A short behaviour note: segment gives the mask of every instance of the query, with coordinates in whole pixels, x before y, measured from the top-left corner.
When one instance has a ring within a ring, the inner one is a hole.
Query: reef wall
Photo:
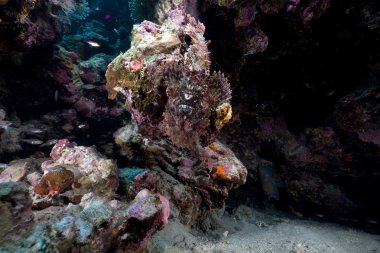
[[[125,107],[120,106],[120,101],[106,100],[104,81],[105,67],[122,43],[121,28],[116,31],[118,37],[114,45],[106,21],[100,22],[94,19],[86,2],[22,2],[18,9],[4,3],[4,13],[14,18],[1,26],[7,33],[6,26],[20,24],[20,30],[14,30],[13,39],[27,46],[21,47],[11,41],[2,48],[3,53],[13,57],[19,49],[19,62],[8,62],[8,58],[2,58],[5,92],[1,110],[1,157],[7,159],[1,165],[0,177],[1,195],[1,219],[5,224],[2,229],[1,251],[37,251],[59,252],[80,251],[103,252],[112,250],[127,252],[145,249],[152,234],[167,223],[169,216],[191,226],[214,210],[223,209],[229,191],[244,183],[247,175],[246,169],[229,148],[216,140],[216,136],[232,116],[231,93],[228,80],[221,72],[210,72],[208,45],[204,38],[204,26],[184,11],[183,7],[169,8],[159,25],[145,21],[133,28],[131,49],[116,58],[109,66],[107,73],[109,97],[126,99]],[[85,143],[100,132],[105,137],[99,136],[93,141],[109,155],[116,157],[112,143],[105,143],[112,135],[112,128],[103,128],[106,122],[114,127],[123,126],[118,119],[124,119],[127,124],[115,133],[115,142],[122,147],[119,151],[130,167],[119,168],[115,161],[104,157],[93,147],[79,146],[70,139]],[[56,33],[48,39],[39,35],[50,22]],[[22,84],[25,75],[17,76],[18,72],[29,67],[35,70],[27,74],[29,81]],[[139,163],[143,168],[133,168],[136,157],[133,153],[141,153],[144,161]],[[78,20],[76,29],[67,31],[66,22]],[[29,32],[31,23],[38,28]],[[40,94],[28,94],[28,90],[36,91]],[[124,109],[132,114],[132,122],[128,116]],[[30,35],[18,37],[28,30]],[[111,15],[106,13],[105,20],[111,19]],[[74,13],[77,8],[86,12]],[[45,155],[50,148],[50,158]],[[19,156],[30,157],[18,160]]]
[[[217,1],[213,0],[101,1],[0,1],[0,222],[1,250],[12,252],[19,251],[133,251],[146,248],[150,236],[168,222],[169,217],[189,226],[203,222],[204,231],[213,226],[207,220],[208,216],[240,204],[270,204],[300,216],[309,215],[325,216],[356,224],[378,226],[380,210],[378,201],[380,157],[379,20],[379,5],[376,1],[304,0],[245,0]]]
[[[376,200],[376,194],[379,190],[379,123],[378,119],[379,103],[379,4],[373,1],[302,1],[203,1],[201,19],[206,27],[206,38],[211,40],[212,66],[228,73],[233,91],[234,116],[231,123],[224,130],[222,139],[233,149],[249,170],[248,182],[244,191],[237,192],[235,198],[244,196],[251,200],[267,200],[277,206],[300,215],[327,216],[356,224],[360,222],[368,225],[379,220],[380,206]]]

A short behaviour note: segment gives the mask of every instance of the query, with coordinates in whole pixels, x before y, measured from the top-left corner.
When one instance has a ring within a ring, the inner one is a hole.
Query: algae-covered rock
[[[114,133],[115,142],[122,147],[122,154],[128,154],[129,150],[136,149],[144,154],[146,167],[150,169],[140,174],[129,184],[128,197],[133,199],[136,194],[145,188],[163,195],[171,201],[172,216],[185,224],[193,224],[205,208],[222,208],[230,190],[245,183],[247,174],[246,168],[230,150],[215,139],[225,124],[232,120],[231,92],[228,80],[221,72],[211,72],[208,44],[204,37],[205,27],[193,17],[185,13],[183,9],[174,7],[166,13],[165,18],[160,25],[147,21],[133,27],[131,47],[127,52],[118,56],[109,64],[106,74],[109,98],[126,100],[125,107],[132,115],[132,122]]]
[[[32,204],[29,194],[28,188],[25,183],[17,182],[8,182],[6,183],[0,183],[0,242],[6,239],[9,235],[13,234],[17,234],[21,235],[25,234],[32,229],[33,225],[33,221]]]

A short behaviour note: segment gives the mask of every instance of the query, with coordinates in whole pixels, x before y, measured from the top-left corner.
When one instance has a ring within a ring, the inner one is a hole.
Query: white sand
[[[320,253],[380,253],[380,235],[371,234],[351,228],[335,224],[310,220],[281,218],[281,216],[276,214],[269,214],[246,207],[240,207],[231,215],[224,215],[220,222],[220,228],[215,231],[205,234],[201,232],[189,229],[180,224],[175,222],[171,222],[161,231],[156,234],[153,239],[153,243],[151,252],[183,253],[201,253],[205,252],[218,253]]]

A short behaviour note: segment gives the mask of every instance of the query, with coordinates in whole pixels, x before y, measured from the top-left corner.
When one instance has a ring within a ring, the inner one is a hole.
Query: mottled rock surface
[[[231,93],[227,78],[220,72],[211,72],[209,54],[206,41],[203,36],[205,27],[189,15],[185,14],[182,9],[174,8],[167,13],[167,19],[160,25],[145,21],[133,27],[131,48],[125,53],[120,55],[109,65],[106,73],[109,96],[112,100],[118,97],[126,99],[126,108],[132,115],[132,122],[115,133],[115,142],[121,146],[122,152],[127,154],[132,148],[144,154],[145,163],[149,170],[137,176],[128,191],[129,198],[133,198],[135,194],[144,188],[159,192],[170,200],[173,217],[178,218],[185,224],[193,224],[205,209],[222,208],[229,191],[245,183],[247,174],[245,166],[235,156],[232,151],[216,140],[216,136],[222,128],[232,117],[232,109],[229,103]]]
[[[113,162],[104,158],[92,148],[78,146],[65,140],[60,140],[52,150],[52,157],[56,163],[49,160],[43,162],[34,159],[25,159],[13,162],[3,173],[2,179],[8,182],[0,182],[0,220],[2,224],[0,231],[0,251],[5,252],[62,252],[81,251],[102,252],[110,250],[118,250],[122,252],[131,252],[144,249],[153,234],[167,224],[170,213],[169,201],[163,196],[143,188],[130,203],[114,199],[115,191],[118,185],[117,168]],[[9,168],[15,170],[21,167],[24,177],[6,177],[9,173]]]

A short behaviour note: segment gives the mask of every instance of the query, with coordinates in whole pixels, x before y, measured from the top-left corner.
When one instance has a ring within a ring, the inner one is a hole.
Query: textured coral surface
[[[139,174],[127,194],[132,197],[144,187],[159,192],[170,199],[174,216],[186,224],[192,224],[205,208],[222,208],[229,191],[245,183],[247,174],[245,166],[236,158],[232,151],[216,140],[216,135],[232,117],[232,109],[229,103],[231,95],[228,81],[220,71],[211,73],[209,54],[204,36],[204,26],[182,10],[175,8],[167,13],[168,18],[160,25],[146,21],[134,26],[131,47],[127,52],[118,56],[109,66],[106,74],[109,98],[119,97],[126,100],[126,108],[132,115],[132,122],[115,133],[115,142],[127,150],[136,145],[145,156],[147,166],[152,170]],[[189,182],[192,186],[188,187]]]
[[[220,245],[227,245],[225,238],[236,237],[241,225],[230,225],[222,229],[221,214],[248,221],[252,226],[271,231],[257,216],[243,217],[250,210],[239,205],[281,209],[295,216],[342,222],[378,233],[380,221],[380,204],[378,200],[380,189],[380,101],[379,2],[372,0],[141,0],[119,1],[97,0],[0,0],[0,252],[142,252],[150,250],[150,240],[153,236],[156,249],[169,250],[159,238],[172,236],[168,232],[179,227],[205,239],[202,246],[190,248],[188,242],[189,234],[183,238],[176,230],[171,243],[181,249],[209,251],[213,240],[220,240]],[[302,240],[287,251],[315,252],[314,248],[303,248]],[[250,242],[243,249],[267,252],[270,247],[258,248]]]

